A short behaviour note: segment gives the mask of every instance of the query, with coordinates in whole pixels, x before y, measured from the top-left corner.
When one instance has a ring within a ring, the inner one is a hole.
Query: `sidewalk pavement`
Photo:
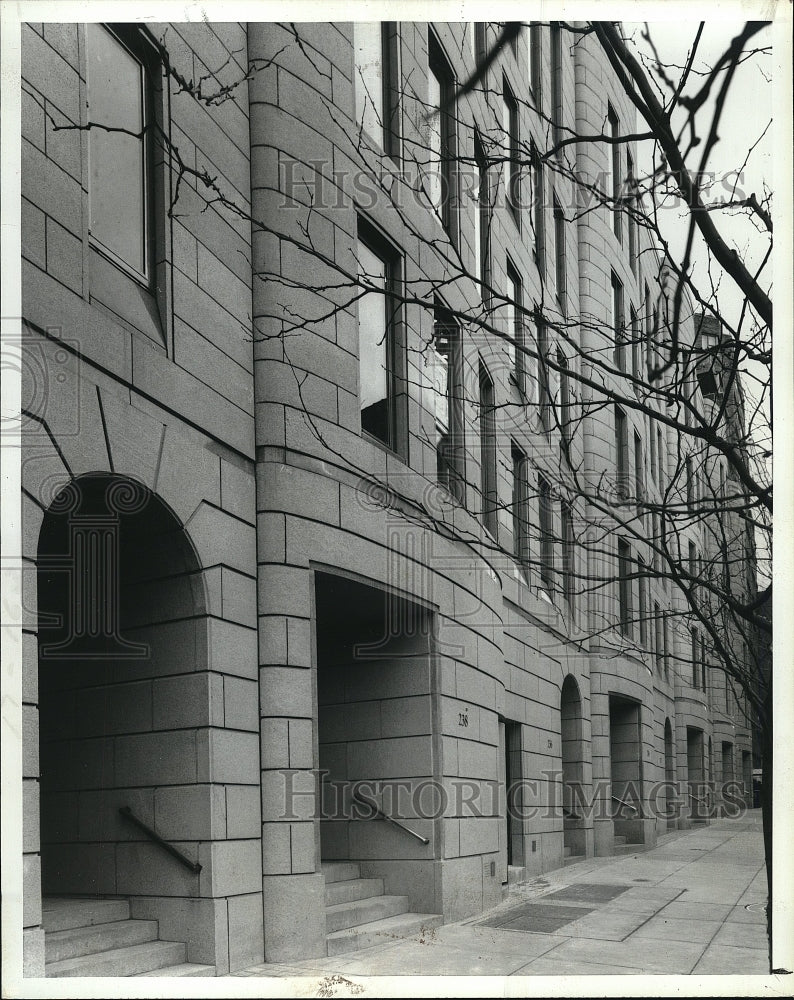
[[[509,897],[492,910],[464,920],[353,953],[286,964],[264,963],[235,974],[250,977],[313,977],[323,997],[360,991],[361,977],[394,976],[521,976],[694,974],[699,975],[766,975],[768,970],[765,914],[766,886],[760,809],[736,819],[720,819],[705,827],[662,835],[656,848],[648,852],[584,860],[510,887]],[[304,978],[293,983],[301,995],[312,995]]]

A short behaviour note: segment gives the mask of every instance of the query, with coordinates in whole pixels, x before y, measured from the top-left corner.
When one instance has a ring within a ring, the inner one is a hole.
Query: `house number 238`
[[[459,713],[459,726],[468,727],[468,713]]]

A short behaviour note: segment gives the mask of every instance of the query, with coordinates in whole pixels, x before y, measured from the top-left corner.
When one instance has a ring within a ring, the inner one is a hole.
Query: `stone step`
[[[567,858],[571,856],[571,847],[569,846],[564,846],[563,851],[563,858]]]
[[[383,878],[358,878],[334,882],[326,885],[325,890],[325,902],[327,906],[383,895],[384,891]]]
[[[44,897],[42,901],[42,924],[46,932],[66,930],[72,928],[82,928],[95,924],[102,924],[129,919],[130,914],[129,902],[125,899],[70,898],[66,897]]]
[[[45,965],[45,977],[59,977],[136,976],[142,973],[185,963],[186,959],[186,944],[177,942],[154,941],[123,948],[113,949],[105,952],[71,958]]]
[[[627,841],[627,837],[623,835],[614,835],[614,847],[625,845]]]
[[[405,913],[327,934],[327,953],[329,957],[386,943],[417,937],[421,940],[425,933],[443,924],[443,917],[439,914]]]
[[[85,927],[78,927],[45,933],[45,959],[47,963],[58,962],[67,959],[130,946],[156,940],[158,931],[158,923],[154,920],[135,920],[127,919],[111,923],[95,924]]]
[[[526,869],[521,866],[516,866],[510,865],[508,868],[508,885],[517,884],[526,880]]]
[[[360,867],[357,863],[348,861],[340,861],[336,862],[322,862],[322,871],[325,877],[326,884],[336,882],[360,878]]]
[[[570,854],[564,858],[564,867],[573,864],[577,863],[581,861],[586,860],[586,855],[582,854]]]
[[[408,909],[408,896],[382,895],[365,899],[361,899],[340,903],[326,907],[326,934],[406,913]]]
[[[613,855],[625,855],[645,852],[648,848],[646,844],[632,843],[616,844],[613,851]]]
[[[137,977],[215,977],[215,966],[192,963],[182,963],[175,965],[161,968],[137,974]]]

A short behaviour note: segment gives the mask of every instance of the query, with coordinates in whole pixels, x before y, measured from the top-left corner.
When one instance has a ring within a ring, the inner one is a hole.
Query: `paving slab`
[[[721,925],[719,921],[679,918],[668,918],[663,915],[653,917],[636,930],[632,936],[632,940],[644,939],[652,939],[667,942],[698,942],[705,946],[714,938]]]
[[[714,939],[714,944],[739,948],[757,948],[766,952],[767,946],[766,924],[764,917],[764,921],[756,924],[736,923],[725,923],[719,929]]]
[[[723,975],[727,973],[746,975],[768,975],[768,959],[766,950],[738,948],[712,944],[706,951],[692,971],[696,975]]]
[[[613,968],[627,967],[640,969],[649,974],[689,974],[705,950],[702,943],[677,942],[673,948],[669,942],[650,939],[613,942],[582,939],[569,939],[561,944],[554,952],[554,958],[560,961],[561,967],[570,959]]]
[[[634,968],[626,966],[607,966],[570,959],[555,958],[551,956],[544,956],[533,961],[512,974],[516,976],[578,976],[593,975],[597,976],[612,975],[642,975],[644,970],[640,968]]]
[[[509,976],[526,963],[526,956],[517,948],[515,954],[498,953],[486,948],[461,948],[449,945],[435,946],[431,943],[421,945],[415,942],[404,942],[378,954],[368,955],[366,951],[333,963],[333,967],[343,974],[380,975],[414,975],[475,976],[488,975]]]

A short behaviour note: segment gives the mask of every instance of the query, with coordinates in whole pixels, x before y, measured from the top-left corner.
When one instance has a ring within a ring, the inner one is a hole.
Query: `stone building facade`
[[[684,466],[665,425],[634,411],[588,405],[592,358],[616,351],[609,382],[617,392],[641,365],[664,291],[658,257],[639,230],[606,205],[579,212],[582,183],[627,174],[632,146],[571,141],[552,170],[541,158],[552,142],[605,130],[633,131],[633,112],[592,40],[544,22],[523,30],[453,111],[442,97],[467,79],[502,27],[495,24],[149,24],[145,28],[23,24],[23,318],[25,362],[23,462],[25,963],[28,975],[44,974],[48,902],[54,897],[125,898],[133,920],[157,920],[159,940],[185,942],[184,961],[223,974],[263,960],[305,958],[364,943],[372,919],[399,920],[398,903],[351,906],[369,883],[425,921],[463,919],[501,901],[508,878],[547,872],[573,858],[653,844],[659,832],[692,822],[694,783],[733,775],[751,746],[742,717],[711,705],[705,668],[695,673],[671,583],[616,584],[620,559],[653,558],[636,539],[621,548],[615,513],[559,486],[577,470],[591,484],[627,476],[658,500]],[[606,334],[621,312],[636,336],[620,355]],[[556,427],[551,397],[572,417]],[[123,132],[102,129],[117,106]],[[626,606],[648,616],[641,626],[625,618]],[[403,826],[377,819],[372,802]]]

